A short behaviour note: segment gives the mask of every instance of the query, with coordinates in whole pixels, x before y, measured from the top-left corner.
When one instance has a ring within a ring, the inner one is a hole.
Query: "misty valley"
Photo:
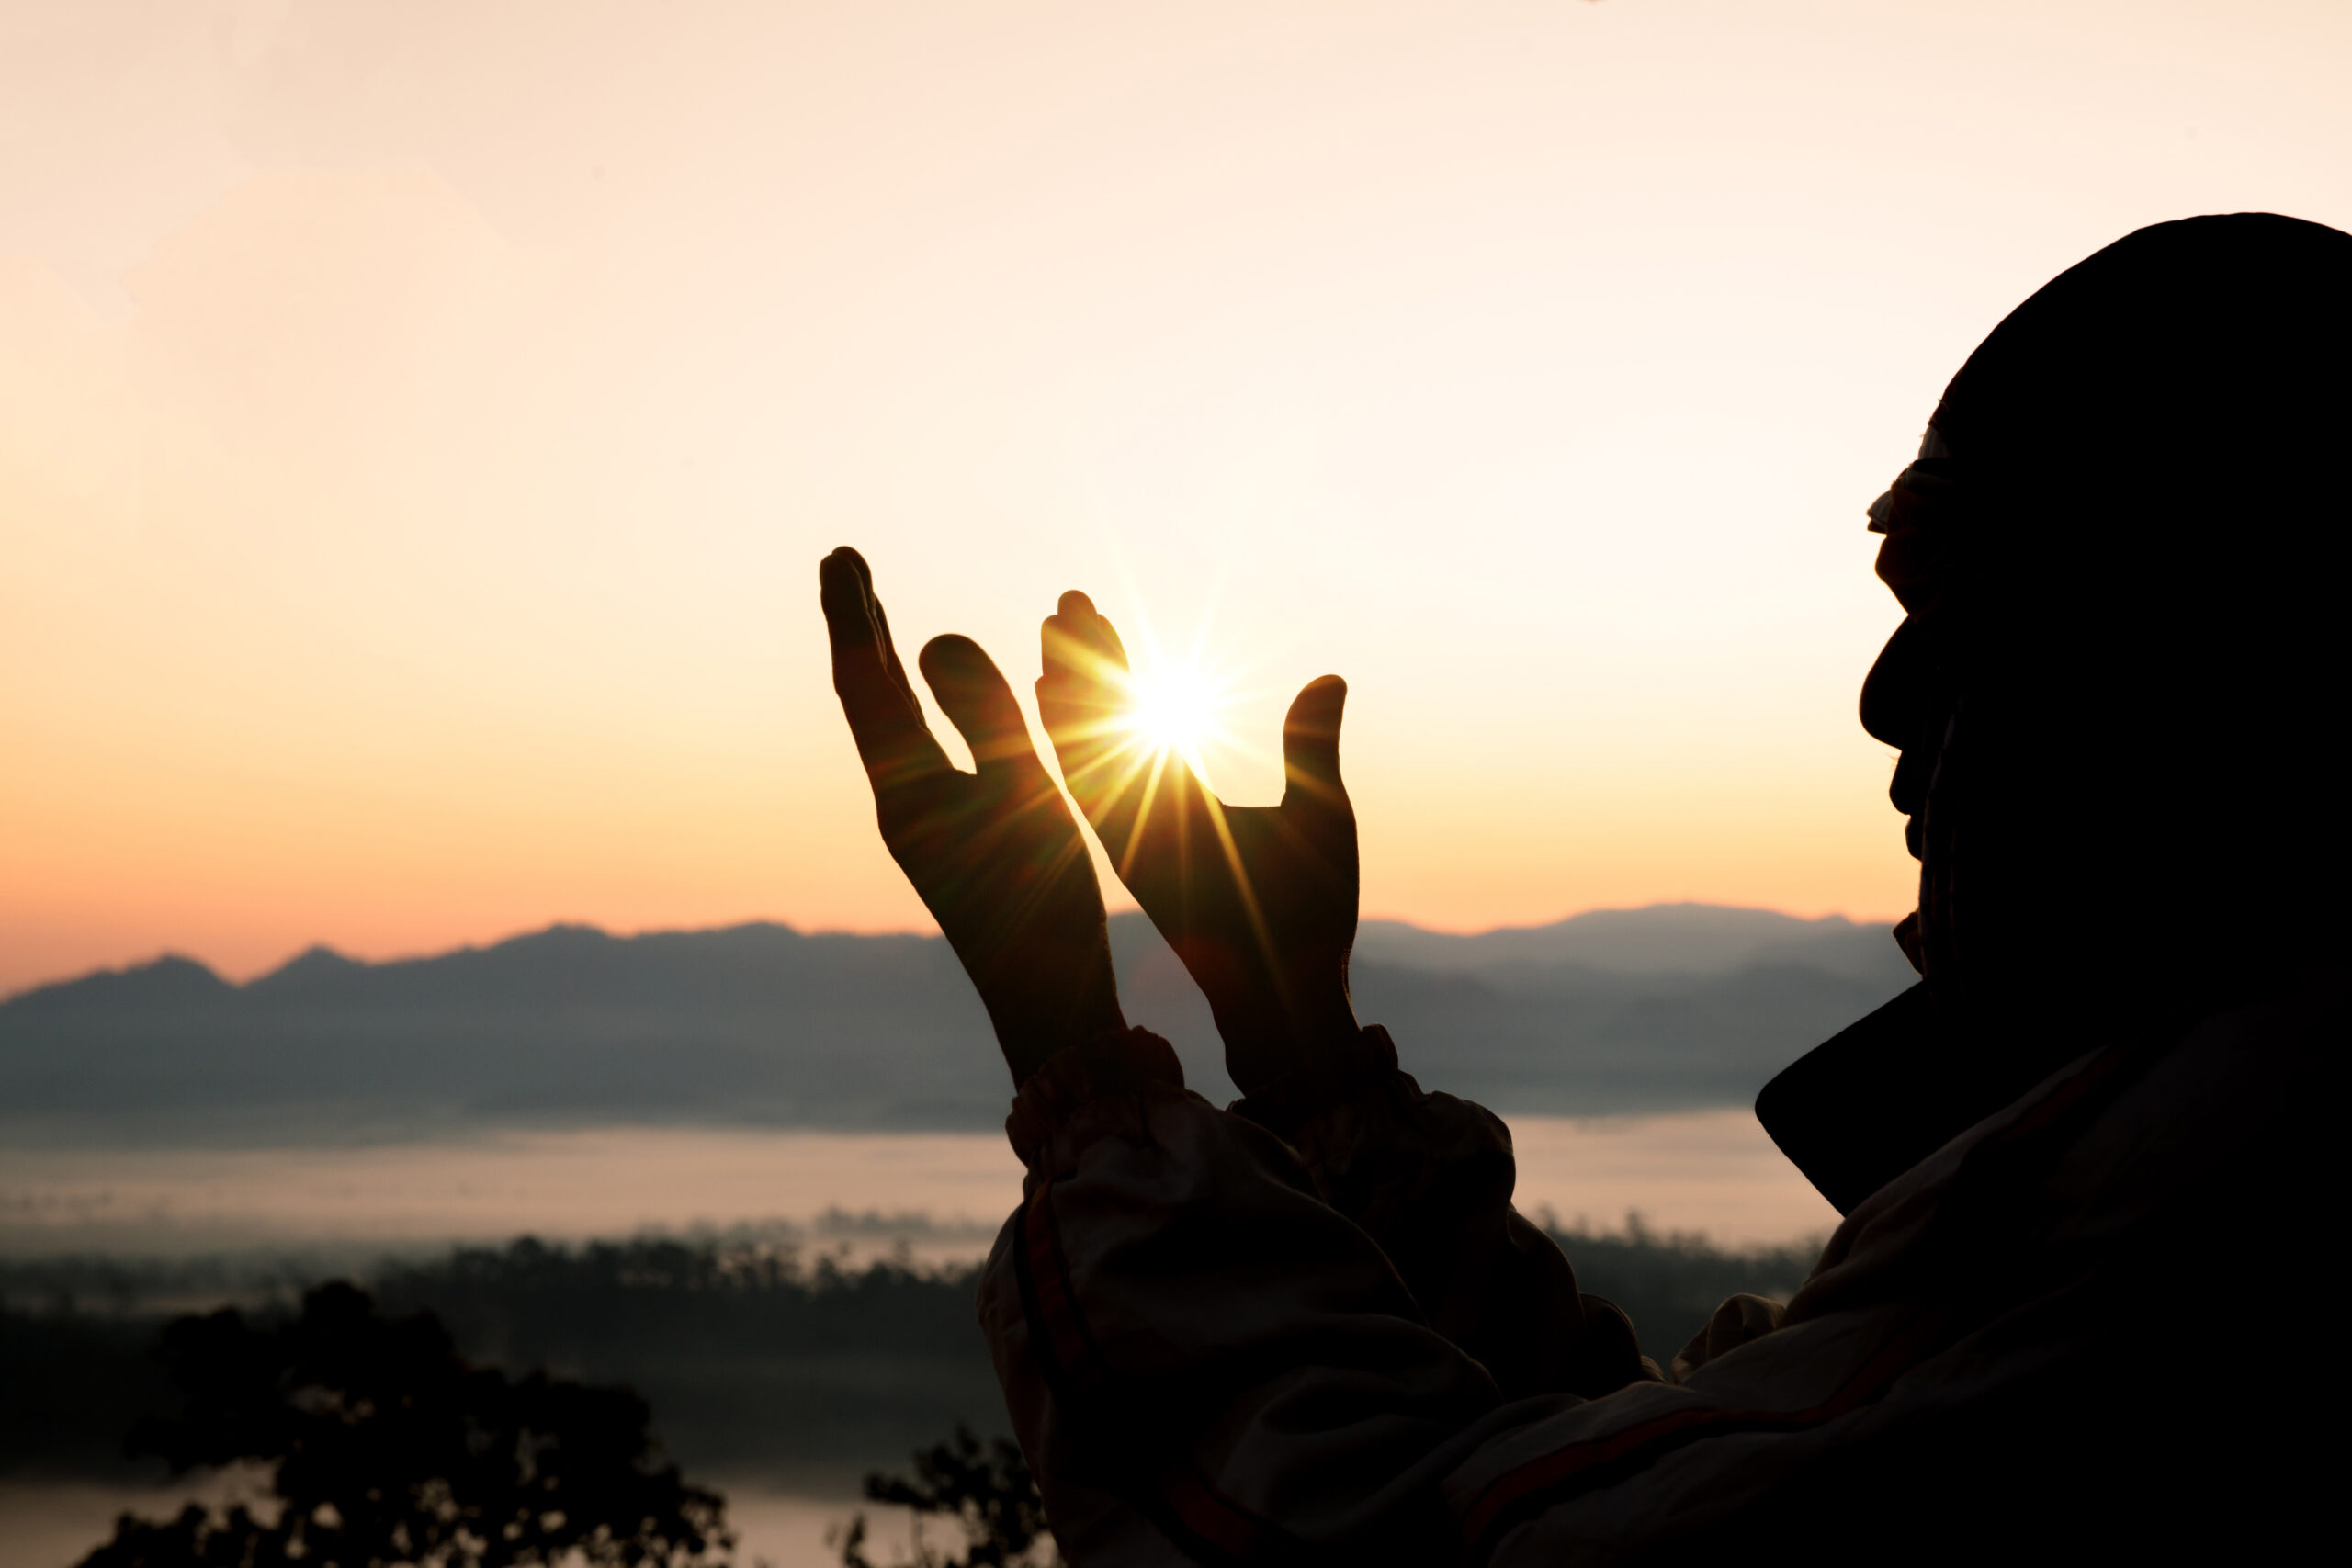
[[[156,1348],[174,1318],[234,1306],[254,1325],[288,1324],[322,1280],[354,1280],[389,1319],[430,1313],[468,1362],[636,1390],[663,1456],[733,1499],[752,1544],[776,1562],[834,1560],[820,1533],[855,1512],[860,1482],[966,1428],[1001,1433],[1001,1398],[972,1311],[978,1260],[1019,1187],[1000,1132],[1009,1090],[970,985],[938,939],[815,934],[754,926],[624,937],[568,926],[430,958],[365,964],[318,949],[242,986],[178,957],[35,989],[0,1004],[0,1514],[49,1495],[95,1545],[116,1505],[161,1496],[170,1479],[157,1460],[125,1457],[125,1433],[181,1398]],[[1511,1118],[1520,1136],[1521,1201],[1570,1246],[1583,1288],[1623,1305],[1661,1363],[1735,1291],[1784,1296],[1804,1272],[1831,1215],[1764,1142],[1745,1108],[1774,1071],[1912,979],[1886,932],[1846,921],[1680,904],[1588,915],[1550,927],[1453,937],[1397,922],[1365,922],[1351,973],[1360,1016],[1386,1024],[1423,1084],[1476,1097]],[[1143,917],[1123,914],[1111,934],[1130,1016],[1170,1035],[1193,1088],[1231,1099],[1206,1003]],[[1690,1229],[1645,1228],[1643,1209]]]

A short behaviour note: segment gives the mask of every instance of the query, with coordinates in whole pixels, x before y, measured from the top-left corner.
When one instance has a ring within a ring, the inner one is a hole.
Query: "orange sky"
[[[839,541],[866,550],[908,649],[950,627],[977,635],[1026,687],[1038,620],[1070,585],[1178,644],[1196,630],[1255,694],[1234,722],[1270,741],[1289,689],[1329,669],[1353,685],[1344,756],[1363,818],[1366,910],[1464,929],[1681,897],[1883,917],[1908,907],[1910,871],[1853,695],[1896,609],[1871,577],[1860,509],[1908,456],[1943,380],[1999,314],[2058,268],[2136,225],[2199,210],[2266,208],[2352,228],[2352,10],[2335,0],[2247,5],[1651,0],[1499,4],[209,6],[0,6],[0,989],[174,948],[247,975],[316,940],[377,956],[486,940],[561,917],[629,929],[763,917],[868,930],[925,923],[880,847],[825,677],[813,564]],[[1279,776],[1264,757],[1222,756],[1216,783],[1264,799]]]

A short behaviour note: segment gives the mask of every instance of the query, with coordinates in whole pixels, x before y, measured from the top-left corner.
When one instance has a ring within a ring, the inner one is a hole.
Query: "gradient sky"
[[[1860,510],[1905,459],[1945,378],[2003,312],[2055,271],[2137,225],[2199,211],[2266,208],[2352,228],[2352,6],[2336,0],[2238,4],[1682,0],[1476,4],[100,4],[4,0],[0,39],[0,989],[173,949],[248,975],[317,940],[375,957],[488,940],[562,917],[625,930],[765,917],[852,930],[928,927],[881,846],[826,676],[813,567],[836,542],[867,553],[906,648],[951,628],[986,643],[1025,691],[1055,593],[1080,585],[1131,633],[1204,648],[1252,694],[1233,720],[1267,748],[1212,758],[1214,782],[1241,800],[1278,787],[1270,743],[1289,691],[1328,670],[1353,685],[1343,757],[1363,815],[1365,911],[1464,929],[1682,897],[1887,918],[1911,902],[1884,752],[1853,721],[1858,682],[1897,611],[1872,577]]]

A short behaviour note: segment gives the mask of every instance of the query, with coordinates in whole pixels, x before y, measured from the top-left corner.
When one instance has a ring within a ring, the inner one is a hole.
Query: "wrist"
[[[1144,1100],[1150,1095],[1184,1089],[1182,1066],[1169,1042],[1138,1025],[1094,1035],[1054,1055],[1019,1087],[1005,1129],[1015,1152],[1034,1174],[1050,1174],[1049,1166],[1068,1167],[1092,1142],[1110,1132],[1140,1132]]]
[[[1281,1008],[1265,1004],[1250,1010],[1247,1017],[1228,1018],[1227,1010],[1217,1010],[1228,1075],[1245,1094],[1255,1094],[1259,1087],[1277,1080],[1324,1076],[1354,1057],[1362,1031],[1344,990],[1319,997],[1313,1004]]]
[[[1058,1004],[989,1010],[1000,1045],[1017,1089],[1048,1061],[1071,1048],[1125,1032],[1129,1028],[1108,975],[1080,988],[1078,995],[1056,999]]]
[[[1368,1094],[1387,1092],[1390,1086],[1400,1082],[1417,1094],[1412,1079],[1400,1071],[1393,1041],[1385,1027],[1374,1025],[1358,1029],[1347,1041],[1322,1053],[1310,1064],[1245,1087],[1245,1099],[1231,1108],[1238,1113],[1285,1137],[1334,1107],[1357,1100]]]

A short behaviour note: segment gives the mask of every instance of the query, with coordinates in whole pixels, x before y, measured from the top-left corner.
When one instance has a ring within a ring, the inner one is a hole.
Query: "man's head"
[[[1902,750],[1892,793],[1922,863],[1921,908],[1905,943],[1939,988],[1984,1004],[2041,1006],[2104,975],[2163,1007],[2266,967],[2301,962],[2341,923],[2333,739],[2343,707],[2339,624],[2352,492],[2352,235],[2277,216],[2193,218],[2137,231],[2061,275],[2005,319],[1951,382],[1917,462],[1871,512],[1885,540],[1879,569],[1909,614],[1865,682],[1861,718],[1871,734]]]

